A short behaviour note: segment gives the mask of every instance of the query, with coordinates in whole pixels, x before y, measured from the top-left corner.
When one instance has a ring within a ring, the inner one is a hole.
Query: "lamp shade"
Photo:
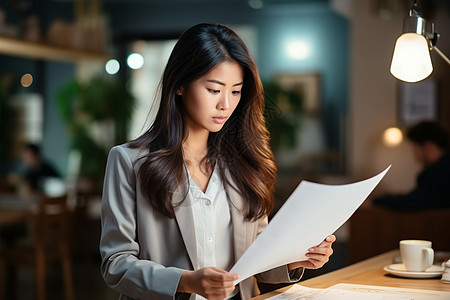
[[[390,70],[393,76],[401,80],[408,82],[416,82],[424,79],[430,75],[433,70],[427,42],[426,38],[422,35],[414,33],[405,33],[398,38],[396,42]]]

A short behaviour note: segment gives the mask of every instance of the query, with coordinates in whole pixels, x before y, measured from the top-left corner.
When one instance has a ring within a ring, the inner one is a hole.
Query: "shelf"
[[[37,42],[32,42],[4,36],[0,36],[0,54],[3,54],[13,56],[24,57],[34,59],[39,59],[63,61],[76,62],[86,60],[107,61],[110,57],[104,53],[100,53],[91,51],[77,50],[55,46]]]

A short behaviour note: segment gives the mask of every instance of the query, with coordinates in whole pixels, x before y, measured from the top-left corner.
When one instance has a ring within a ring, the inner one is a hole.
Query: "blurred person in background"
[[[450,207],[450,156],[448,151],[449,141],[448,133],[437,122],[427,121],[422,121],[408,129],[407,136],[412,145],[412,149],[415,157],[422,167],[417,179],[415,188],[407,194],[385,195],[374,199],[373,204],[382,206],[393,209],[406,210],[433,208],[441,208]]]
[[[14,187],[19,198],[17,200],[22,199],[33,200],[43,194],[46,194],[45,181],[50,178],[56,178],[60,179],[60,175],[52,165],[41,157],[40,147],[38,145],[31,143],[25,143],[21,151],[21,161],[17,171],[9,175],[8,178],[9,183]],[[0,227],[0,243],[4,245],[11,246],[21,239],[27,236],[28,229],[26,223],[20,223],[5,224]]]
[[[57,170],[47,161],[42,157],[39,145],[31,143],[26,143],[23,147],[21,154],[21,164],[17,172],[9,176],[9,181],[16,186],[17,189],[20,194],[24,195],[43,194],[44,192],[44,180],[48,178],[61,178],[61,177]]]

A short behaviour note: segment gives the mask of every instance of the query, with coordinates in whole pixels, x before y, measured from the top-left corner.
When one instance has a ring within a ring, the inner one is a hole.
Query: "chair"
[[[403,239],[423,239],[432,241],[435,252],[445,252],[450,251],[450,233],[449,229],[450,208],[434,209],[425,209],[414,211],[396,211],[374,206],[365,206],[358,209],[349,220],[349,231],[350,235],[347,247],[348,251],[348,263],[354,263],[399,247],[399,241]]]
[[[67,195],[62,196],[54,197],[42,196],[39,201],[37,212],[31,219],[31,244],[13,246],[4,250],[0,254],[0,265],[2,268],[1,272],[5,275],[6,267],[11,267],[19,265],[32,265],[35,267],[36,299],[41,300],[46,300],[46,275],[47,263],[59,261],[61,263],[65,289],[65,300],[74,300],[73,288],[71,259],[69,243],[69,232],[70,216],[67,207]],[[5,290],[1,285],[4,285],[3,279],[0,284],[0,290],[4,294]],[[0,299],[5,296],[0,294]]]

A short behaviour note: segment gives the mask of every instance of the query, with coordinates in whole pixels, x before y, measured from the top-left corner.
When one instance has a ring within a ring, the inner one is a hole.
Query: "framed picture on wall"
[[[437,85],[435,81],[431,79],[429,79],[416,83],[409,83],[403,82],[399,83],[399,99],[398,104],[399,120],[401,124],[408,127],[420,121],[426,120],[430,120],[434,121],[438,120],[438,108]]]
[[[314,114],[319,112],[321,107],[320,102],[320,75],[317,73],[283,73],[275,76],[275,81],[279,84],[284,88],[295,91],[302,96],[303,100],[303,106],[305,113],[310,114]]]
[[[316,73],[281,73],[274,76],[274,80],[278,86],[291,93],[297,95],[297,97],[289,97],[290,101],[287,101],[288,95],[283,95],[278,97],[277,104],[282,112],[278,119],[278,126],[269,126],[272,137],[272,148],[277,159],[278,167],[284,171],[290,170],[311,169],[319,169],[326,163],[325,153],[327,152],[326,145],[324,127],[320,112],[321,108],[321,97],[320,74]],[[301,106],[297,107],[289,102],[295,99],[299,101]],[[279,141],[281,143],[273,143]]]

